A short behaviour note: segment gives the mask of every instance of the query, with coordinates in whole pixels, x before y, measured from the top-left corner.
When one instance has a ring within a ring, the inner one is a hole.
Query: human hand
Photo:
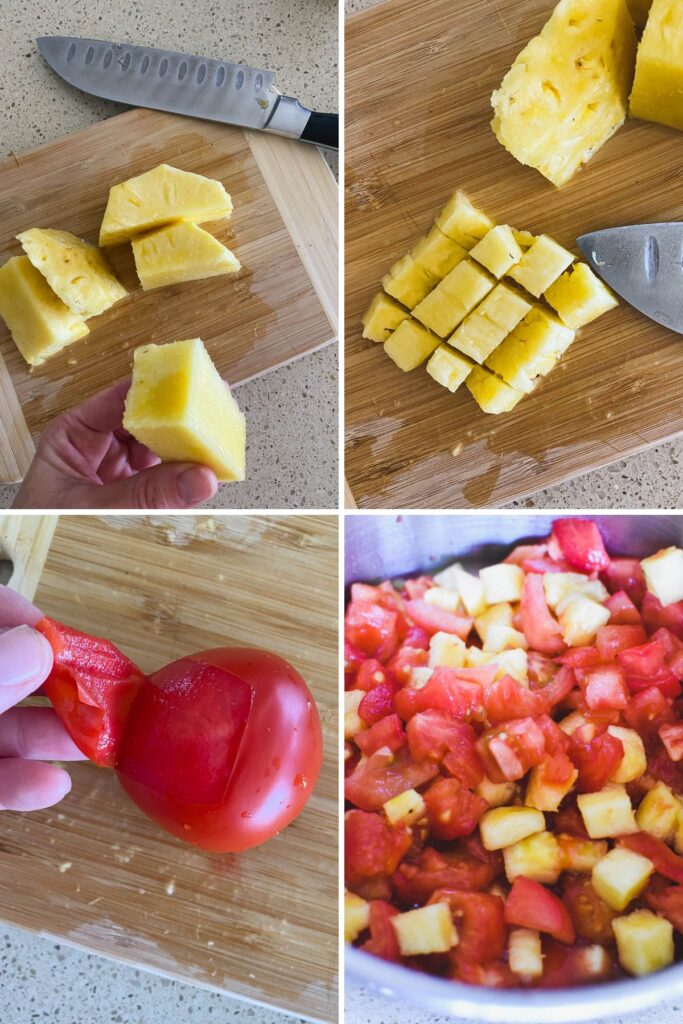
[[[131,381],[125,380],[99,393],[81,405],[58,416],[43,432],[32,464],[14,502],[14,508],[91,508],[176,509],[193,508],[214,495],[218,486],[215,474],[207,467],[192,463],[164,463],[122,428],[125,398]]]
[[[73,742],[52,708],[13,706],[39,688],[49,674],[52,666],[52,650],[47,640],[32,627],[41,617],[41,613],[21,596],[8,588],[0,586],[0,810],[30,811],[50,806],[58,802],[71,790],[71,779],[63,768],[43,762],[41,758],[61,760],[83,760],[84,756]]]

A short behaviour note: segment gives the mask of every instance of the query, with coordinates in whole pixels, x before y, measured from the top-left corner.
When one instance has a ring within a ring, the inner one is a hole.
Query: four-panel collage
[[[304,1024],[679,1024],[683,994],[683,404],[679,396],[683,356],[683,0],[155,0],[131,5],[7,0],[0,36],[6,65],[0,95],[0,759],[0,1024]]]

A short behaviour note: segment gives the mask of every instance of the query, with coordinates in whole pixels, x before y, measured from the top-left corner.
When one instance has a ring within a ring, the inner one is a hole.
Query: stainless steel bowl
[[[664,971],[647,977],[573,989],[514,991],[486,989],[422,974],[346,947],[346,971],[349,978],[402,1003],[422,1007],[431,1015],[447,1014],[485,1021],[530,1024],[575,1022],[626,1013],[634,1013],[683,991],[683,962],[673,965]],[[355,581],[397,577],[431,570],[456,558],[480,566],[499,559],[518,541],[547,535],[555,515],[500,514],[396,515],[383,514],[346,516],[345,525],[345,578],[347,585]],[[598,522],[610,553],[643,557],[667,545],[683,546],[683,515],[614,515],[591,516]]]

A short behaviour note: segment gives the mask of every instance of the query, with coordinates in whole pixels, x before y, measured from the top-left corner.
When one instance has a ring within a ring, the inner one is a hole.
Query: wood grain
[[[110,185],[164,162],[223,181],[234,200],[233,218],[205,226],[237,254],[244,266],[240,273],[142,293],[129,244],[110,251],[112,264],[131,294],[103,315],[90,321],[90,335],[31,372],[0,322],[0,357],[5,363],[22,414],[34,439],[55,415],[130,372],[133,351],[139,344],[201,336],[221,373],[236,386],[336,339],[336,307],[337,243],[327,228],[337,216],[337,189],[320,151],[280,137],[253,144],[243,130],[146,110],[133,110],[0,164],[0,263],[21,252],[16,233],[32,226],[63,228],[96,243]],[[0,443],[0,481],[16,480],[26,469],[31,457],[24,432],[16,449]],[[15,403],[14,410],[3,405],[0,414],[3,433],[22,431]],[[290,184],[305,182],[306,203],[287,199],[285,172]]]
[[[0,556],[12,562],[12,574],[7,582],[8,586],[28,599],[32,601],[39,582],[58,521],[58,516],[40,515],[34,516],[4,515],[0,520]]]
[[[490,128],[490,95],[522,47],[541,28],[554,6],[554,0],[462,0],[455,10],[451,0],[392,0],[348,20],[346,34],[346,473],[359,507],[474,507],[499,505],[678,435],[683,429],[683,346],[681,338],[625,305],[584,330],[559,367],[513,412],[496,418],[480,412],[465,389],[453,396],[433,382],[423,369],[403,375],[384,354],[381,346],[361,340],[360,316],[389,265],[412,246],[456,187],[461,187],[496,221],[550,234],[579,255],[575,239],[585,231],[630,223],[683,219],[683,136],[676,131],[634,120],[618,133],[567,187],[558,191],[538,173],[517,163],[497,142]]]
[[[209,854],[186,845],[156,828],[125,796],[112,773],[87,764],[72,765],[73,791],[57,808],[31,814],[4,813],[0,852],[0,917],[9,922],[126,962],[322,1021],[336,1021],[337,927],[337,621],[337,518],[328,517],[97,517],[63,516],[59,521],[34,599],[45,612],[88,631],[108,636],[147,671],[191,652],[223,644],[265,645],[293,662],[310,684],[323,719],[326,759],[318,786],[300,818],[264,847],[239,855]]]

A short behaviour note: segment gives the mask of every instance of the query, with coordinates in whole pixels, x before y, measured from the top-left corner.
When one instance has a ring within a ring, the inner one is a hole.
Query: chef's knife
[[[582,235],[577,241],[593,269],[620,295],[645,315],[675,332],[683,334],[683,223],[670,222],[619,227]]]
[[[93,95],[133,106],[140,106],[249,128],[265,130],[330,148],[338,148],[338,115],[311,111],[302,106],[298,100],[283,95],[273,86],[274,74],[266,70],[164,50],[76,37],[48,36],[37,39],[37,44],[45,60],[67,83]]]

